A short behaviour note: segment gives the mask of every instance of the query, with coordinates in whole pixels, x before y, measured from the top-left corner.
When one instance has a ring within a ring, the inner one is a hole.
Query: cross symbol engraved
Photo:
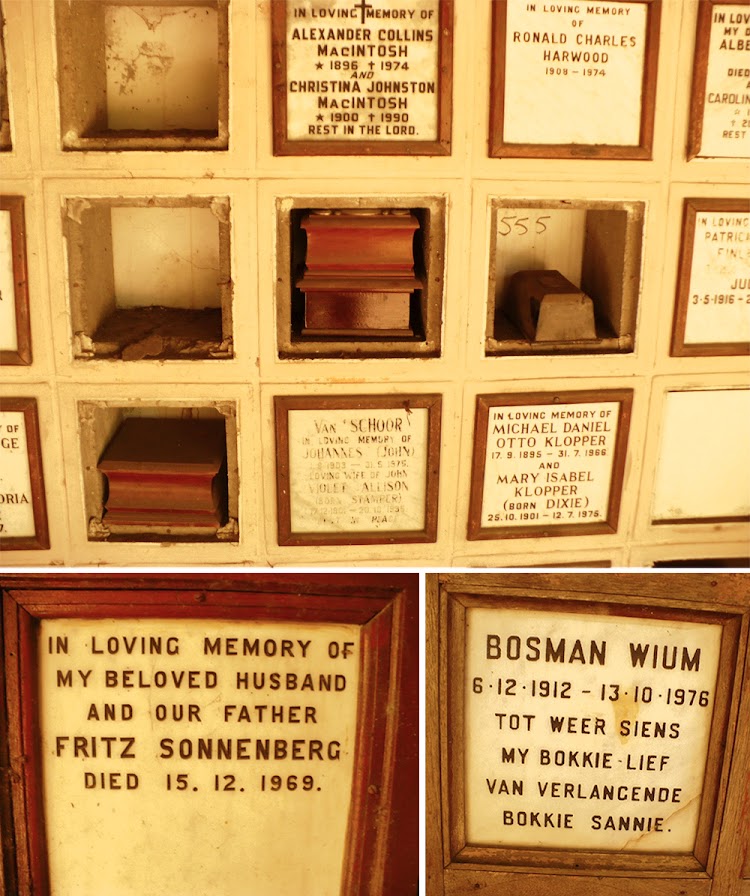
[[[354,9],[360,9],[362,18],[362,25],[366,24],[365,17],[366,11],[373,9],[370,4],[365,1],[367,0],[361,0],[361,2],[355,5]]]

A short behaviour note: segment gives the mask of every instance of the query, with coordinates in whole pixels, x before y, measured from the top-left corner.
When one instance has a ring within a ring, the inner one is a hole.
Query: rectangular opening
[[[445,246],[445,200],[433,198],[412,201],[390,197],[378,200],[377,207],[363,199],[317,198],[282,199],[277,202],[277,330],[280,357],[373,357],[436,356],[440,354]],[[308,233],[315,232],[320,220],[333,224],[339,220],[352,229],[330,240],[316,233],[311,243]],[[325,255],[324,270],[314,270],[318,251]],[[316,301],[328,304],[322,312],[311,312]],[[324,287],[319,301],[313,288],[316,280]],[[382,248],[372,251],[382,237]],[[357,238],[362,240],[361,248],[357,248]],[[335,256],[340,247],[341,259]],[[385,271],[389,264],[394,272]]]
[[[628,352],[633,350],[637,302],[639,291],[644,204],[635,202],[531,201],[497,201],[493,202],[491,220],[490,279],[485,352],[489,355],[539,353]],[[553,278],[561,274],[577,302],[563,307],[554,295],[530,298],[512,277],[528,271],[528,276]],[[591,326],[584,326],[576,316],[580,293],[591,300]],[[555,330],[543,334],[540,308],[554,316]]]
[[[70,3],[59,0],[56,5],[62,135],[64,149],[225,149],[228,143],[228,7],[225,0],[207,0],[137,4],[100,0],[74,0]]]
[[[232,356],[232,341],[229,204],[227,199],[194,198],[188,199],[68,200],[66,223],[74,345],[74,355],[79,359],[158,360],[224,358]]]
[[[89,541],[236,541],[238,537],[239,480],[237,466],[237,431],[234,405],[175,406],[166,404],[129,406],[81,401],[79,407],[85,507]],[[222,442],[215,472],[205,473],[217,453],[217,439]],[[129,448],[123,449],[123,439],[130,441]],[[149,421],[153,424],[153,433],[148,432]]]

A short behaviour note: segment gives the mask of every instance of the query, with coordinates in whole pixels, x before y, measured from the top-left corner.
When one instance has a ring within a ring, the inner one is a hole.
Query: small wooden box
[[[108,486],[103,521],[108,528],[133,527],[140,529],[175,527],[205,530],[218,528],[225,521],[227,500],[226,465],[226,440],[224,422],[220,420],[192,420],[134,417],[125,420],[105,450],[96,468],[107,477]]]
[[[306,270],[296,284],[305,295],[305,317],[303,335],[353,336],[366,337],[413,336],[410,322],[411,293],[423,287],[414,270],[414,236],[419,228],[418,219],[405,209],[373,210],[317,211],[304,216],[301,225],[307,236]]]
[[[571,341],[596,340],[593,300],[556,270],[528,270],[515,273],[510,280],[511,301],[509,309],[515,322],[527,338],[535,342]]]

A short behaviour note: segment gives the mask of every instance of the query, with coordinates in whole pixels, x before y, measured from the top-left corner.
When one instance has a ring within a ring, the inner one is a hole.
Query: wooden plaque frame
[[[735,0],[702,0],[697,4],[698,8],[696,27],[696,37],[690,105],[690,114],[687,145],[687,160],[690,161],[700,155],[703,137],[703,122],[705,106],[705,93],[708,71],[711,25],[715,7],[725,5],[743,5]],[[707,156],[706,159],[719,158],[723,161],[747,162],[745,157],[725,156]]]
[[[385,141],[363,140],[290,140],[287,136],[287,85],[286,22],[287,0],[275,0],[271,3],[272,57],[273,153],[277,156],[303,155],[308,156],[331,155],[336,156],[451,155],[454,11],[453,0],[439,0],[438,48],[437,140],[401,140]]]
[[[477,395],[476,402],[474,440],[467,538],[470,540],[603,534],[614,534],[617,530],[633,395],[633,390],[600,390],[602,391],[497,394]],[[552,526],[537,523],[526,526],[483,527],[481,519],[489,411],[497,406],[510,407],[523,405],[586,404],[598,402],[620,402],[620,407],[613,459],[606,519],[591,522],[571,523]]]
[[[17,340],[17,350],[0,350],[0,365],[30,365],[32,361],[27,263],[26,258],[26,233],[24,211],[24,196],[0,196],[0,210],[9,211],[11,223],[11,247],[13,276]]]
[[[277,463],[276,481],[279,545],[347,545],[364,544],[429,543],[437,541],[437,527],[442,396],[434,394],[412,395],[381,395],[335,396],[312,398],[297,396],[275,396],[274,401]],[[293,410],[354,410],[403,409],[408,411],[413,408],[427,408],[428,415],[426,455],[427,459],[425,502],[425,525],[421,530],[413,531],[330,533],[293,533],[291,527],[291,496],[290,492],[291,460],[288,427],[288,411]]]
[[[55,618],[86,619],[178,618],[334,622],[359,625],[362,633],[355,760],[344,861],[341,896],[367,896],[374,893],[409,892],[417,887],[418,853],[418,578],[415,574],[323,575],[133,576],[91,575],[80,576],[6,576],[1,580],[5,650],[4,661],[7,719],[3,718],[4,702],[0,700],[0,726],[10,734],[0,740],[0,823],[13,823],[3,839],[7,892],[27,896],[49,896],[51,884],[48,874],[41,769],[36,643],[39,620]]]
[[[20,412],[24,414],[31,493],[35,532],[34,536],[4,536],[0,533],[0,551],[12,551],[46,549],[50,547],[48,528],[48,522],[41,450],[41,441],[38,417],[37,403],[35,398],[10,398],[0,397],[0,410],[5,411]]]
[[[739,212],[750,214],[750,199],[715,199],[691,198],[684,200],[683,217],[677,286],[670,353],[673,356],[725,356],[744,355],[750,352],[750,342],[691,343],[686,344],[684,340],[690,300],[690,284],[695,238],[696,219],[699,212]]]
[[[566,896],[603,890],[630,896],[680,896],[707,896],[729,882],[724,865],[739,865],[740,839],[736,818],[726,821],[723,811],[735,732],[740,730],[737,717],[742,689],[742,658],[747,648],[748,590],[740,575],[722,577],[675,574],[656,578],[648,575],[604,576],[593,574],[455,574],[427,576],[427,820],[428,896],[446,896],[481,889],[491,896],[512,892],[518,896]],[[566,612],[678,620],[722,625],[720,655],[698,827],[692,854],[598,852],[589,850],[472,846],[465,841],[464,719],[465,615],[469,607],[528,608]],[[717,863],[720,839],[728,849]]]
[[[492,39],[490,85],[490,109],[489,156],[493,158],[625,159],[645,160],[652,159],[661,9],[661,0],[630,0],[634,2],[647,4],[647,12],[641,104],[640,141],[637,146],[598,144],[537,144],[507,143],[504,138],[504,87],[506,58],[507,0],[495,0],[492,4]]]

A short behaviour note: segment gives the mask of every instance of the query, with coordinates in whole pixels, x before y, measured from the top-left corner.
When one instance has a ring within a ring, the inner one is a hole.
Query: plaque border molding
[[[32,358],[27,262],[26,257],[26,232],[24,208],[25,197],[18,195],[0,195],[0,210],[10,211],[11,233],[11,246],[12,264],[16,320],[17,350],[0,350],[0,365],[31,365]]]
[[[361,395],[327,396],[316,398],[288,395],[274,397],[276,452],[277,537],[279,546],[429,543],[436,542],[437,536],[442,396],[437,394],[423,394],[409,395],[398,394],[394,395]],[[291,460],[288,427],[288,410],[355,410],[402,409],[408,411],[412,408],[426,408],[428,412],[426,455],[425,521],[423,529],[412,531],[394,531],[311,533],[294,533],[291,528]]]
[[[473,450],[467,535],[468,540],[521,538],[526,537],[549,537],[579,535],[613,534],[617,532],[633,399],[633,389],[482,394],[476,396]],[[481,520],[489,412],[490,408],[527,405],[590,404],[598,402],[619,402],[620,408],[610,475],[610,485],[606,518],[598,521],[555,525],[533,524],[526,526],[508,526],[484,527]]]
[[[85,619],[182,618],[327,622],[359,625],[362,633],[354,767],[342,877],[342,896],[367,896],[375,892],[398,892],[417,883],[418,729],[418,578],[416,574],[322,575],[217,575],[195,576],[74,575],[40,576],[11,575],[0,578],[4,633],[4,664],[0,666],[0,722],[9,735],[0,740],[0,821],[15,833],[5,854],[0,847],[0,884],[3,879],[3,862],[10,892],[48,896],[50,891],[44,818],[38,691],[37,633],[39,620],[47,618]]]
[[[287,94],[286,13],[290,0],[272,0],[271,5],[273,156],[392,156],[396,155],[419,156],[446,156],[451,154],[453,69],[453,41],[454,21],[453,0],[438,0],[438,57],[437,138],[433,140],[399,140],[387,141],[361,140],[290,140],[287,136]]]
[[[641,103],[640,140],[638,145],[590,144],[583,143],[561,144],[508,143],[504,139],[504,92],[506,43],[507,0],[492,3],[492,38],[490,84],[490,115],[488,153],[490,158],[593,159],[651,160],[653,148],[661,9],[661,0],[624,0],[630,3],[643,3],[647,5],[647,21],[646,25]]]
[[[670,350],[670,355],[678,357],[734,356],[750,354],[750,342],[713,342],[685,343],[685,334],[687,319],[689,313],[690,285],[695,239],[696,218],[699,212],[738,212],[750,214],[750,199],[706,198],[684,198],[683,203],[683,213],[675,304]]]
[[[39,550],[49,549],[50,545],[42,459],[41,444],[37,402],[36,398],[0,397],[0,410],[11,412],[22,412],[24,416],[31,497],[35,532],[34,536],[10,536],[0,535],[0,551]]]

